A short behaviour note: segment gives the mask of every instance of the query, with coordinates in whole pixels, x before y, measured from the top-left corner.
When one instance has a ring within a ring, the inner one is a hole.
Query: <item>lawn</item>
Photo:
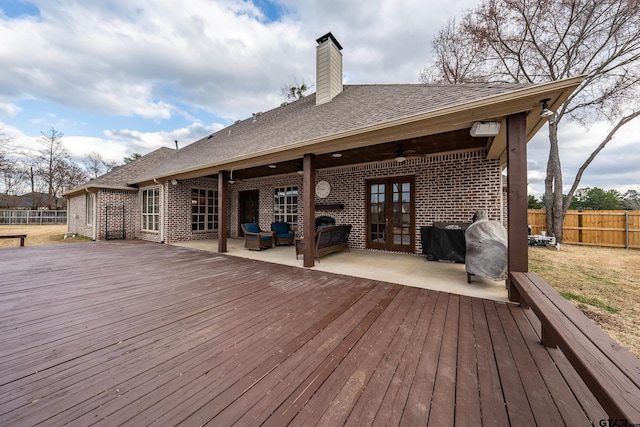
[[[64,224],[62,225],[0,225],[0,234],[8,235],[13,234],[27,234],[25,241],[25,246],[32,246],[50,244],[84,241],[88,240],[87,238],[79,237],[65,239],[64,236],[68,227]],[[20,246],[20,239],[0,239],[0,248],[5,247]]]
[[[640,285],[640,251],[636,250],[569,245],[562,245],[560,251],[539,247],[529,247],[529,270],[538,274],[614,338],[638,357],[640,357]]]

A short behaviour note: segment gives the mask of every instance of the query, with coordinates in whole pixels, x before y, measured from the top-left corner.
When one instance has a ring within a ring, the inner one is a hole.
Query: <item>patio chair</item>
[[[290,225],[286,222],[275,222],[271,224],[271,229],[275,236],[274,245],[291,245],[294,240],[294,236]]]
[[[260,250],[264,248],[269,248],[273,246],[274,236],[274,232],[269,232],[261,231],[257,223],[245,223],[241,225],[244,234],[245,242],[245,248],[252,250]]]

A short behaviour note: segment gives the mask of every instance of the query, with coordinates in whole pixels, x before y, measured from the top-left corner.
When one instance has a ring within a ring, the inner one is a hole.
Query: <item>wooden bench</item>
[[[616,420],[616,425],[640,425],[640,360],[613,339],[564,298],[539,276],[532,273],[512,272],[510,276],[512,285],[518,290],[521,306],[531,308],[541,322],[542,332],[542,342],[546,347],[559,347],[606,412],[611,420]]]
[[[316,231],[314,238],[315,246],[315,257],[318,262],[320,257],[334,252],[346,249],[349,250],[348,240],[352,225],[337,225],[320,228]],[[303,253],[305,241],[304,239],[296,240],[296,259],[298,259],[298,255]]]
[[[0,239],[6,239],[19,238],[20,240],[20,246],[24,246],[24,241],[27,236],[27,234],[13,234],[11,235],[0,235]]]

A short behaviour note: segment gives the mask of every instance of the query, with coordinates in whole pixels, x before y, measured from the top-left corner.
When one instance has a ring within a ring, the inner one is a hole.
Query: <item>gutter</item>
[[[92,185],[79,187],[71,190],[62,194],[61,196],[70,197],[84,191],[91,191],[91,190],[95,191],[103,189],[109,190],[130,191],[137,191],[137,185],[132,184],[127,186],[111,185]]]

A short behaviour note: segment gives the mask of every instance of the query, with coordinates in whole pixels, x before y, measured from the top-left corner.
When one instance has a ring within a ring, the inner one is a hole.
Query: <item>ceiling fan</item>
[[[416,150],[405,150],[402,145],[403,144],[398,144],[398,146],[395,152],[383,153],[385,155],[394,155],[394,159],[399,163],[403,162],[407,159],[408,155],[416,153]]]

